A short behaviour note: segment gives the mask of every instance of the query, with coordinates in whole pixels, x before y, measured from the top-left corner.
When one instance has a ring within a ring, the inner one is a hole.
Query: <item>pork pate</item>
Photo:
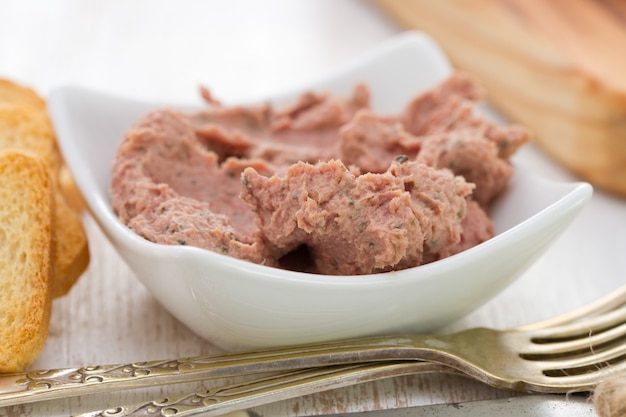
[[[530,138],[528,131],[520,126],[499,126],[474,111],[482,91],[470,77],[457,73],[431,90],[418,95],[397,115],[377,115],[369,109],[369,91],[365,85],[356,85],[352,97],[346,99],[323,93],[305,93],[291,105],[279,108],[271,105],[223,107],[206,93],[208,108],[190,113],[167,108],[147,114],[124,136],[113,165],[111,188],[113,209],[125,224],[144,238],[157,243],[196,246],[257,263],[325,274],[364,274],[407,268],[440,259],[492,238],[494,229],[488,217],[489,204],[502,192],[513,172],[509,157]],[[295,253],[302,255],[296,263],[291,262]]]

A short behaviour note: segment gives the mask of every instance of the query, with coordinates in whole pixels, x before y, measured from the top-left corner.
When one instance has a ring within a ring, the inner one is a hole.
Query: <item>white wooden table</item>
[[[44,97],[55,86],[72,83],[148,100],[199,101],[198,85],[208,85],[216,97],[228,102],[266,95],[303,84],[400,30],[368,2],[354,0],[248,1],[154,0],[85,2],[81,0],[0,0],[0,75],[36,88]],[[90,217],[84,217],[90,240],[91,266],[68,296],[55,301],[48,342],[32,369],[164,359],[211,353],[217,350],[178,322],[151,297],[113,250]],[[626,282],[626,200],[597,192],[582,214],[537,263],[495,299],[444,331],[479,325],[503,328],[542,319],[584,304]],[[427,375],[391,379],[262,406],[257,410],[267,417],[300,416],[351,410],[362,410],[509,396],[507,392],[498,391],[457,376]],[[19,406],[0,410],[0,415],[60,416],[140,400],[146,400],[215,386],[216,382],[167,387]],[[518,154],[515,161],[554,179],[573,179],[531,145]]]

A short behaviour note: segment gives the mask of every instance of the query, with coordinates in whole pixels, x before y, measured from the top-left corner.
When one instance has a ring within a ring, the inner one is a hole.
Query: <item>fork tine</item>
[[[626,373],[626,363],[623,362],[610,367],[606,367],[586,373],[568,375],[562,372],[547,373],[544,377],[544,382],[534,381],[530,382],[526,387],[526,392],[545,393],[569,393],[576,392],[591,391],[601,382],[613,376]]]
[[[527,331],[553,327],[575,322],[584,318],[607,312],[626,304],[626,286],[623,286],[602,297],[591,303],[577,309],[549,319],[534,323],[517,327],[513,330],[520,331]]]
[[[612,345],[622,342],[626,339],[626,323],[596,334],[589,331],[587,336],[572,340],[537,343],[536,341],[530,345],[519,355],[526,359],[543,359],[556,356],[561,357],[568,355],[580,354],[586,352],[597,352],[602,349],[605,349],[607,345]]]
[[[614,368],[619,364],[626,367],[626,345],[622,344],[610,348],[600,352],[567,359],[557,360],[549,360],[539,363],[544,366],[544,374],[553,376],[564,375],[572,375],[596,372],[601,369],[610,367]]]
[[[555,359],[591,353],[596,354],[626,340],[626,306],[621,306],[620,308],[580,321],[551,328],[546,328],[525,332],[530,339],[530,343],[520,353],[520,357],[531,360]]]
[[[626,323],[626,305],[613,310],[599,315],[575,322],[549,328],[544,328],[526,332],[535,343],[546,343],[578,338],[586,338],[594,334],[607,331],[613,328],[618,327]]]

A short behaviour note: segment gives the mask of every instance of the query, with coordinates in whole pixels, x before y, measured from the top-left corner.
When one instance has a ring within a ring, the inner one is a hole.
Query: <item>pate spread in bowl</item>
[[[437,129],[419,129],[419,117],[408,117],[407,113],[424,114],[441,91],[455,91],[464,101],[473,95],[471,84],[453,73],[444,56],[428,37],[414,31],[392,39],[323,80],[298,91],[267,99],[275,106],[240,107],[221,107],[206,93],[212,111],[160,103],[141,103],[75,87],[57,88],[49,98],[50,111],[65,159],[97,222],[135,274],[170,312],[207,340],[228,349],[274,346],[386,333],[427,331],[455,320],[488,300],[520,274],[574,218],[592,194],[586,183],[552,183],[508,164],[508,156],[528,138],[524,130],[488,125],[495,157],[478,154],[478,164],[462,172],[468,179],[451,173],[459,157],[445,158],[467,142],[462,134],[468,127],[485,129],[482,117],[459,117],[468,107],[459,104],[440,118],[440,126],[465,120],[454,146],[440,146]],[[343,139],[338,149],[309,147],[320,130],[308,130],[306,125],[328,126],[335,122]],[[285,133],[301,124],[296,145],[288,163],[276,147]],[[244,131],[262,131],[271,141],[253,145]],[[347,101],[326,99],[304,91],[328,92],[333,97],[353,97]],[[382,132],[384,143],[370,141],[373,132]],[[413,99],[426,91],[435,91],[427,101]],[[274,110],[290,102],[299,103],[285,111]],[[416,131],[399,130],[397,122]],[[486,181],[481,180],[482,171],[490,171]],[[322,112],[307,112],[313,106]]]

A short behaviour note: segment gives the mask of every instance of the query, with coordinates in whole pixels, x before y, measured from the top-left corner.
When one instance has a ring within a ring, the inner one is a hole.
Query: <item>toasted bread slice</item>
[[[59,176],[60,188],[69,206],[75,211],[79,213],[86,209],[86,203],[67,166],[64,163],[61,167]]]
[[[6,79],[0,79],[0,105],[7,105],[24,104],[38,107],[42,110],[45,110],[46,104],[44,100],[32,89],[18,84]]]
[[[55,272],[51,286],[51,290],[53,298],[57,298],[67,294],[83,273],[87,269],[90,259],[87,237],[81,219],[80,214],[71,208],[58,188],[57,183],[57,189],[54,195],[56,207],[55,225],[56,239],[55,262]]]
[[[42,349],[47,338],[51,304],[51,297],[49,284],[53,270],[53,241],[54,203],[51,183],[48,168],[40,158],[17,151],[1,151],[0,156],[0,372],[11,372],[20,371],[33,362]]]
[[[0,105],[0,149],[15,149],[29,152],[43,159],[51,173],[53,181],[58,174],[62,161],[52,126],[46,114],[38,107],[25,104],[7,105]]]
[[[16,149],[31,153],[42,158],[48,167],[53,188],[56,207],[55,230],[57,242],[55,256],[55,274],[51,283],[53,299],[67,294],[88,266],[90,258],[87,237],[78,211],[72,207],[63,192],[69,190],[73,182],[71,178],[61,179],[64,166],[52,125],[46,111],[45,102],[31,89],[15,84],[8,80],[0,80],[0,149]]]

